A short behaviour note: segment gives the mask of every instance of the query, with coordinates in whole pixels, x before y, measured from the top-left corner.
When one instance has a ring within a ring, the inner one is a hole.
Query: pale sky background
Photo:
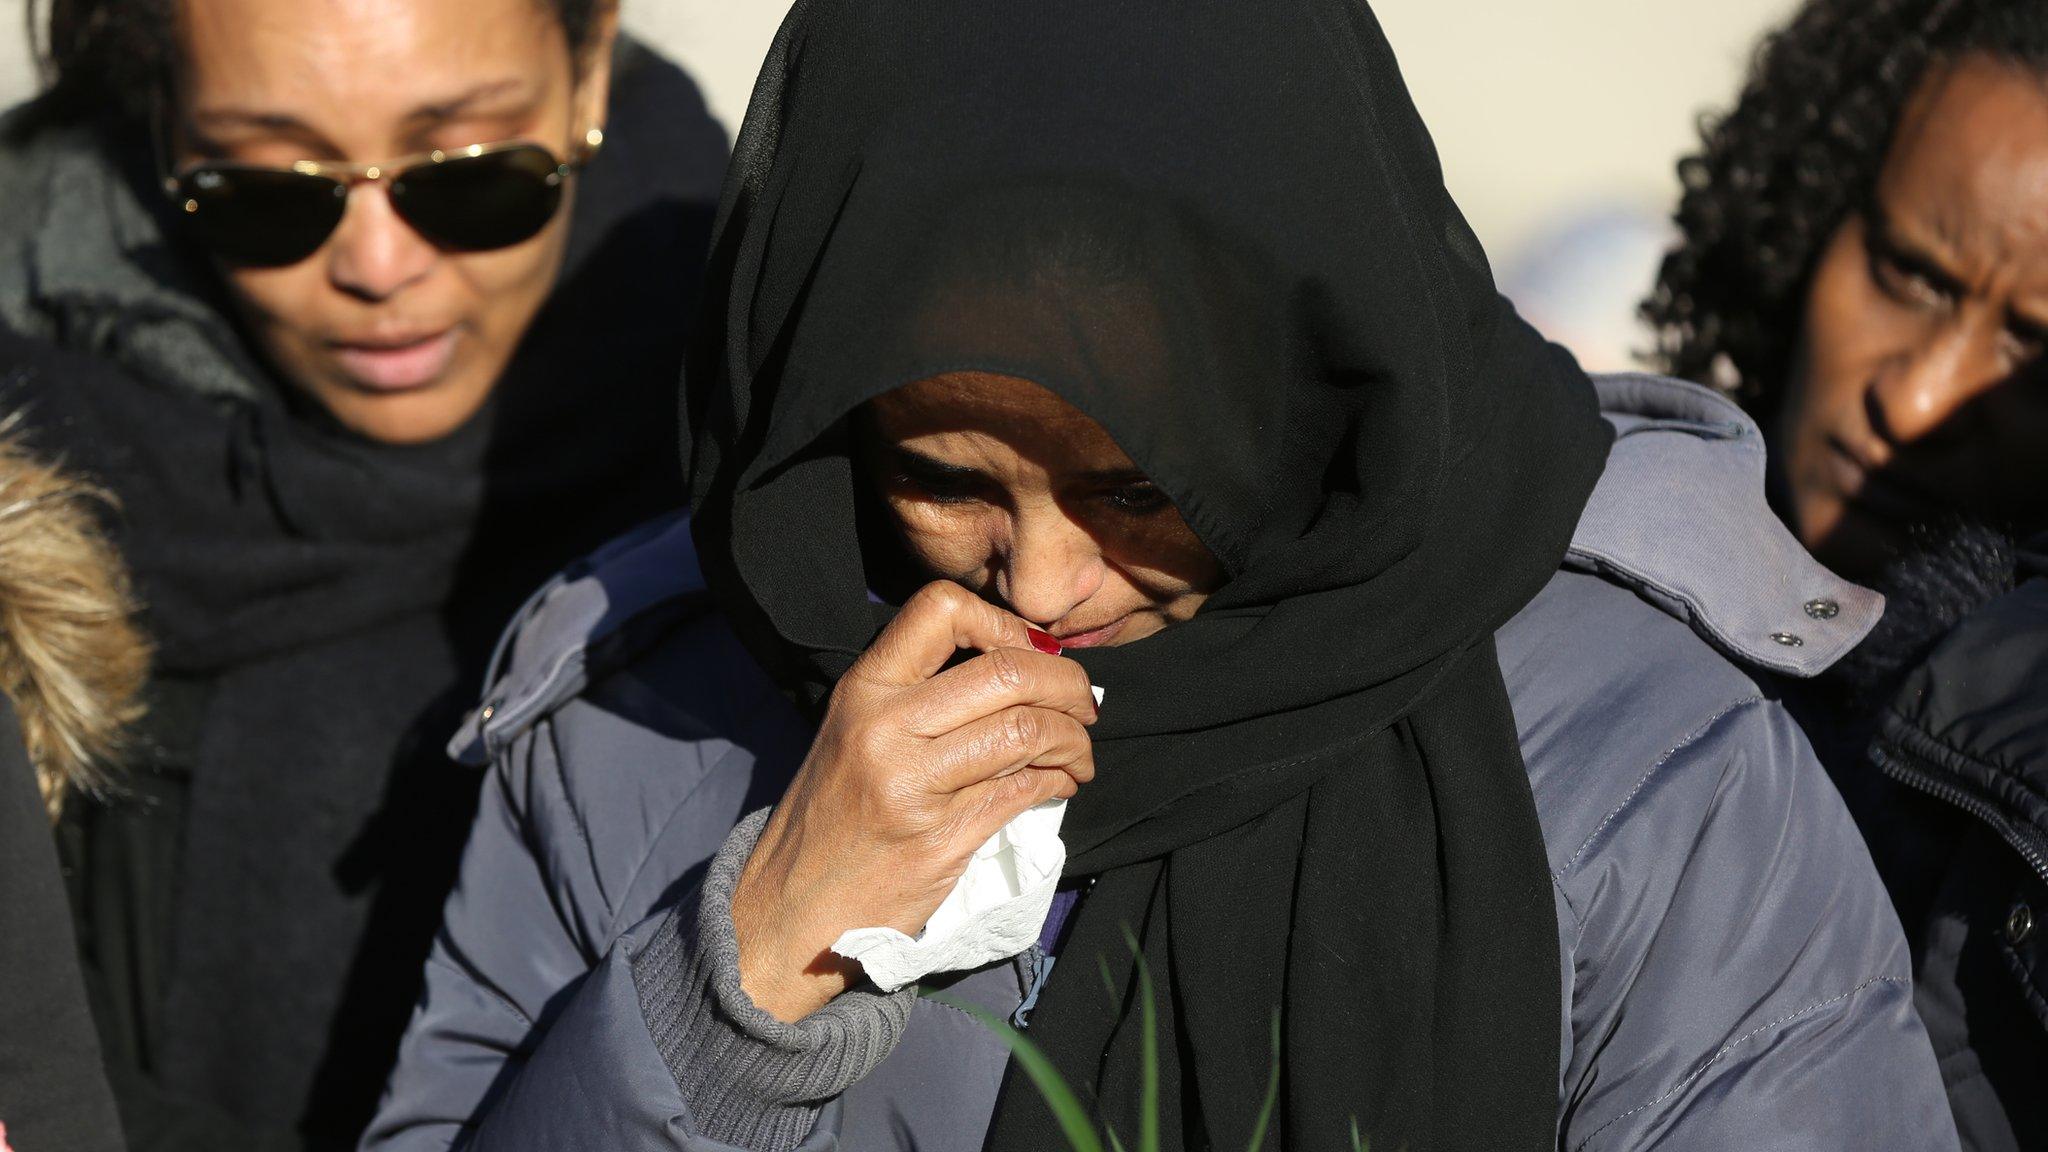
[[[1438,141],[1448,184],[1486,246],[1504,286],[1545,329],[1576,347],[1591,366],[1609,366],[1630,339],[1629,302],[1649,285],[1662,235],[1659,222],[1677,191],[1674,163],[1694,142],[1697,115],[1732,100],[1757,35],[1792,11],[1789,0],[1379,0],[1373,5],[1396,49],[1417,104]],[[716,115],[736,129],[761,58],[787,5],[780,0],[623,0],[625,24],[684,64],[699,80]],[[33,91],[20,0],[0,0],[0,103],[12,103]]]

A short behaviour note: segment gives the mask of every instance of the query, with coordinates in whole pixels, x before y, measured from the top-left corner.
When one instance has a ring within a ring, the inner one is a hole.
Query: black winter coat
[[[48,819],[16,713],[5,695],[0,693],[0,975],[0,1084],[0,1124],[7,1127],[9,1143],[22,1152],[116,1152],[122,1145],[113,1099],[108,1087],[72,941],[56,856],[48,832]]]
[[[1870,754],[1891,790],[1860,814],[1867,840],[1889,884],[1915,954],[1916,1002],[1936,1049],[1965,1148],[1980,1152],[2048,1149],[2048,576],[2037,576],[1966,618],[1914,672],[1883,715]]]

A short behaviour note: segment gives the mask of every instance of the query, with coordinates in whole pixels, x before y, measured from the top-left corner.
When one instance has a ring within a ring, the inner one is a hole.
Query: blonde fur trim
[[[17,710],[45,804],[53,821],[71,792],[105,795],[126,729],[143,714],[139,695],[149,672],[150,648],[134,624],[135,605],[125,568],[96,521],[96,509],[112,504],[110,495],[35,458],[17,439],[18,416],[0,422],[0,686]]]

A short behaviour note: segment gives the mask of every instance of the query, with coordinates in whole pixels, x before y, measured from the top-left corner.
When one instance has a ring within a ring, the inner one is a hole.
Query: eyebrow
[[[321,134],[305,121],[289,113],[227,106],[197,109],[189,116],[193,125],[202,129],[240,127],[263,131],[301,134],[317,138]],[[431,123],[450,120],[474,109],[476,105],[531,85],[528,80],[518,77],[505,77],[498,80],[483,82],[450,97],[421,103],[405,114],[404,120],[415,123]]]
[[[451,119],[471,110],[478,104],[524,87],[532,87],[528,79],[516,77],[506,77],[498,80],[482,83],[448,100],[420,104],[406,116],[408,120],[433,122]]]
[[[980,470],[939,460],[899,444],[888,447],[906,467],[933,475],[950,479],[964,479],[984,476]],[[1145,473],[1135,467],[1092,470],[1080,473],[1078,478],[1087,483],[1105,485],[1126,485],[1152,482]]]

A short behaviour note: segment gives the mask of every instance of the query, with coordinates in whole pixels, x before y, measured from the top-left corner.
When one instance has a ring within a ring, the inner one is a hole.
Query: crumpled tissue
[[[970,970],[1017,954],[1036,941],[1046,918],[1067,854],[1059,833],[1067,801],[1053,800],[1022,812],[976,850],[963,874],[916,938],[889,927],[858,928],[841,934],[831,951],[860,963],[870,981],[884,992],[894,992],[932,973]],[[1100,705],[1104,690],[1092,689]]]

